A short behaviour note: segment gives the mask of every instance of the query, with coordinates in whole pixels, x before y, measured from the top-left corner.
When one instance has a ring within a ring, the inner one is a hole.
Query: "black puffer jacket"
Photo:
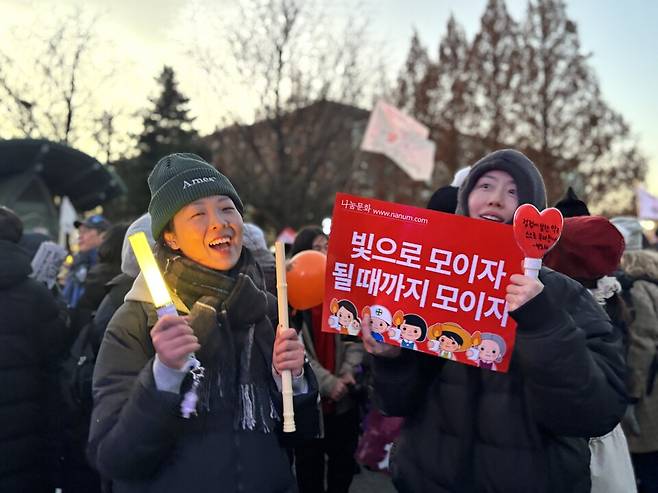
[[[375,388],[379,406],[389,414],[408,417],[392,456],[392,472],[398,491],[405,493],[442,492],[465,493],[498,492],[503,493],[590,492],[588,437],[604,435],[618,423],[625,409],[624,368],[620,338],[614,335],[609,319],[587,290],[567,277],[543,268],[539,278],[546,287],[537,297],[510,314],[518,323],[516,341],[508,374],[497,373],[405,350],[397,359],[375,358]]]
[[[295,491],[295,484],[288,456],[284,447],[281,426],[273,433],[235,429],[233,412],[218,408],[200,412],[199,416],[184,420],[180,415],[181,395],[157,390],[152,370],[154,353],[149,331],[158,319],[152,304],[137,301],[142,277],[138,277],[126,301],[111,320],[102,343],[94,374],[94,409],[91,422],[89,455],[102,475],[113,480],[114,493],[150,492],[155,493],[205,492],[284,493]],[[255,319],[256,339],[267,341],[270,354],[262,354],[267,360],[267,381],[275,407],[282,416],[281,394],[277,392],[271,373],[271,351],[274,338],[274,327],[270,320],[276,315],[276,298],[251,284],[250,290],[235,288],[226,307],[233,329]],[[318,434],[319,422],[317,382],[310,367],[307,363],[304,370],[309,384],[309,392],[294,397],[296,430]]]
[[[79,300],[75,308],[71,309],[71,321],[72,327],[76,335],[79,334],[83,327],[92,321],[94,314],[108,291],[107,284],[114,278],[121,273],[120,266],[121,265],[101,262],[93,266],[88,273],[84,285],[84,291]]]
[[[48,455],[50,448],[47,440],[49,415],[48,396],[55,387],[50,378],[54,374],[53,366],[64,350],[65,314],[64,306],[60,308],[47,288],[28,277],[31,271],[30,258],[17,244],[0,240],[0,367],[0,463],[0,492],[30,492],[53,491],[50,462]]]
[[[92,321],[90,335],[95,355],[98,353],[104,334],[112,317],[119,307],[123,304],[124,298],[132,286],[135,279],[127,274],[122,273],[111,279],[106,285],[106,294],[100,303]]]

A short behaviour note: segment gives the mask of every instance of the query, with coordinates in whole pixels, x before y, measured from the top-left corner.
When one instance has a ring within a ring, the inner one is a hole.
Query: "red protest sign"
[[[345,194],[337,194],[332,220],[332,229],[327,258],[322,331],[358,335],[363,312],[367,311],[371,314],[373,334],[380,341],[468,364],[503,372],[507,371],[514,343],[516,324],[508,315],[505,300],[505,290],[511,274],[522,273],[523,255],[516,244],[511,226]]]
[[[553,208],[549,208],[545,209],[540,213],[536,207],[531,204],[523,204],[517,208],[514,217],[513,226],[514,235],[519,246],[526,256],[530,258],[542,259],[546,253],[555,246],[560,237],[563,226],[563,216],[559,209]]]

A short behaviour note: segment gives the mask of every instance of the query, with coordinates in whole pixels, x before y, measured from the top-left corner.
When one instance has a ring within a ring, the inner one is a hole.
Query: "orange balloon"
[[[288,301],[291,306],[298,310],[305,310],[313,307],[322,304],[324,296],[326,257],[324,254],[314,250],[307,250],[297,253],[289,262],[287,268]]]

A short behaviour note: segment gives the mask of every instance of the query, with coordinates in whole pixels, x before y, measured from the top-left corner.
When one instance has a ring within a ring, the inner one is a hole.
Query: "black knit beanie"
[[[448,185],[437,189],[430,198],[426,208],[432,210],[453,214],[454,214],[457,204],[458,188],[450,185]]]
[[[518,205],[529,203],[535,206],[540,211],[546,208],[547,202],[545,186],[542,176],[532,161],[519,151],[508,149],[503,149],[491,153],[485,156],[472,166],[469,174],[459,189],[456,214],[465,216],[469,216],[468,203],[468,197],[479,178],[489,171],[496,170],[501,170],[510,174],[514,180],[517,188]]]
[[[579,199],[572,187],[568,187],[564,197],[555,203],[554,207],[560,210],[564,218],[570,217],[587,216],[591,215],[585,202]]]
[[[167,224],[181,208],[199,199],[216,195],[223,195],[232,199],[238,211],[243,215],[243,205],[235,189],[229,180],[215,168],[198,156],[190,153],[176,153],[164,157],[158,161],[148,178],[148,183],[151,193],[151,199],[148,209],[151,216],[153,237],[157,239]]]

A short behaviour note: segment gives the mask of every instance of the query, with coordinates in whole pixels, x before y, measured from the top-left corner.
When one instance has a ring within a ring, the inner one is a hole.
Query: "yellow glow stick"
[[[132,235],[128,238],[151,295],[159,319],[166,314],[177,315],[177,311],[171,298],[148,241],[144,232],[139,232]]]

